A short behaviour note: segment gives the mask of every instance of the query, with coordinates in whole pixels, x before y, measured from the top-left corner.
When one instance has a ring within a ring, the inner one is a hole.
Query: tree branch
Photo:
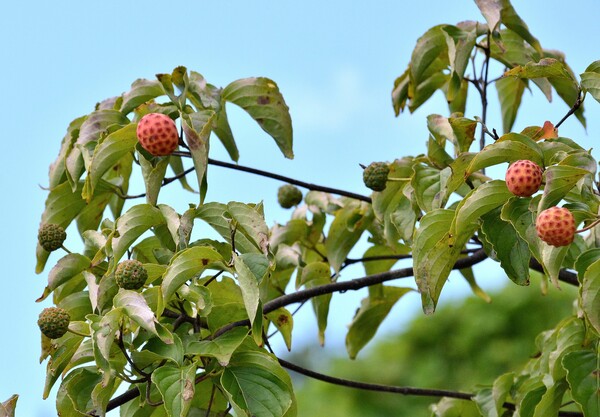
[[[210,158],[208,158],[208,163],[212,165],[228,168],[266,177],[278,180],[302,187],[310,190],[331,193],[371,203],[371,198],[366,196],[339,189],[309,183],[266,171],[231,163],[220,161]]]
[[[336,385],[370,391],[393,393],[404,395],[428,397],[444,397],[472,401],[476,394],[457,391],[434,389],[419,388],[367,383],[335,377],[334,377],[310,370],[277,357],[279,362],[283,367],[311,378]],[[583,413],[577,412],[559,411],[558,416],[563,417],[583,417]],[[502,406],[509,410],[516,410],[515,404],[506,402]]]
[[[569,117],[577,111],[582,104],[583,103],[583,99],[581,94],[581,90],[579,90],[578,95],[578,97],[573,105],[563,118],[553,127],[556,129]]]

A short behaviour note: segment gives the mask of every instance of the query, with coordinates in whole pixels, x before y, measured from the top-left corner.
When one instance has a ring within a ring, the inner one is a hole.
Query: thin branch
[[[249,167],[243,166],[237,164],[220,161],[208,158],[208,163],[212,165],[228,168],[254,174],[274,179],[285,182],[315,191],[320,191],[339,195],[370,203],[371,203],[371,198],[366,196],[339,189],[313,184],[298,180],[285,176]]]
[[[283,359],[278,358],[280,365],[295,372],[317,380],[341,386],[369,391],[393,393],[397,394],[415,396],[440,398],[441,397],[472,401],[476,394],[457,391],[434,389],[419,388],[367,383],[352,380],[329,376],[300,366],[289,362]],[[583,413],[577,412],[559,411],[558,416],[563,417],[583,417]],[[509,410],[516,410],[515,404],[504,402],[502,406]]]
[[[176,175],[172,177],[164,178],[161,186],[164,186],[177,180],[185,176],[191,172],[195,170],[194,166],[189,168]],[[121,196],[121,198],[126,199],[132,199],[141,198],[146,196],[146,193],[140,193],[142,194],[132,195],[127,195]]]
[[[435,397],[446,397],[467,400],[471,400],[475,394],[446,390],[394,386],[388,385],[367,383],[345,379],[334,377],[316,372],[297,365],[280,358],[278,358],[279,363],[286,368],[311,378],[337,385],[371,391],[394,393],[405,395]]]
[[[414,276],[414,271],[412,267],[407,268],[399,269],[367,276],[346,281],[340,281],[318,286],[284,295],[267,302],[263,307],[263,313],[266,314],[282,307],[307,300],[320,295],[330,294],[336,292],[344,292],[350,290],[358,290],[362,288],[392,280]],[[488,258],[483,249],[479,249],[470,256],[457,260],[452,269],[459,269],[468,268]],[[250,326],[249,320],[241,320],[224,326],[214,333],[210,338],[215,338],[229,330],[239,326]]]
[[[487,46],[483,49],[485,54],[485,58],[482,69],[483,75],[481,82],[481,88],[480,92],[482,105],[482,123],[484,127],[486,125],[487,113],[488,100],[487,99],[487,91],[489,70],[490,56],[491,56],[490,49],[491,32],[488,30],[487,37]],[[485,131],[482,130],[480,140],[480,151],[485,147]]]
[[[396,255],[389,255],[369,256],[361,258],[346,258],[342,265],[339,270],[356,263],[377,261],[384,260],[398,260],[409,259],[414,256],[411,254],[400,254]],[[464,254],[469,254],[475,252],[481,248],[477,248],[475,249],[466,249],[460,252]]]
[[[583,102],[583,98],[580,90],[579,89],[578,93],[578,97],[573,105],[563,118],[554,126],[556,130],[557,128],[569,117],[577,111],[581,106]]]

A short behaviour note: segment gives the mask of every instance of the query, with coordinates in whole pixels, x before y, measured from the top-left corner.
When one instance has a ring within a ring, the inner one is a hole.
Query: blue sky
[[[295,160],[285,160],[274,144],[244,113],[230,106],[230,116],[241,154],[240,163],[312,182],[366,194],[358,164],[425,152],[426,114],[447,112],[443,98],[439,96],[414,114],[394,118],[390,96],[394,79],[404,71],[417,38],[434,24],[482,19],[474,3],[470,0],[413,2],[396,1],[354,2],[306,0],[302,2],[233,1],[225,2],[181,1],[169,4],[155,1],[52,2],[24,1],[7,3],[0,18],[3,92],[0,108],[3,177],[0,221],[4,236],[0,243],[4,260],[0,298],[0,329],[4,339],[0,347],[0,401],[19,393],[18,416],[55,416],[53,399],[41,401],[45,364],[39,365],[39,331],[35,323],[42,306],[34,302],[44,289],[47,272],[34,275],[36,234],[45,199],[48,167],[57,155],[60,142],[71,120],[92,110],[97,101],[123,93],[136,78],[151,78],[182,64],[204,75],[210,83],[223,87],[235,79],[251,76],[268,76],[277,82],[290,108],[294,125]],[[576,74],[598,57],[600,2],[593,0],[575,2],[532,0],[512,3],[545,48],[563,50]],[[276,206],[276,190],[280,183],[214,167],[210,172],[209,201],[265,201],[268,223],[283,221],[290,215]],[[536,90],[532,96],[526,93],[523,110],[514,129],[560,119],[568,107],[558,99],[549,105]],[[600,125],[600,104],[587,100],[588,135],[573,118],[561,128],[561,135],[575,139],[587,147],[595,147]],[[330,349],[338,349],[361,294],[348,294],[349,302],[336,301],[335,318],[327,335]],[[196,198],[173,185],[161,196],[180,210]],[[384,328],[395,329],[409,310],[415,311],[417,296],[396,308]],[[296,343],[317,343],[312,322],[295,333]],[[444,300],[466,293],[463,284],[457,280],[455,289],[441,295]],[[500,127],[497,106],[491,106],[489,125]],[[500,275],[480,280],[488,289],[504,279]],[[220,145],[213,146],[214,158],[227,160]],[[477,106],[468,106],[466,117],[477,115]]]

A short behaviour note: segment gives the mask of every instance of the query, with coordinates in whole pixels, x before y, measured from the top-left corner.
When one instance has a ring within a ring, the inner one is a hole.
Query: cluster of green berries
[[[70,315],[65,309],[58,307],[50,307],[44,309],[40,314],[37,323],[42,333],[50,339],[56,339],[62,337],[67,332],[70,320]]]
[[[388,164],[384,162],[373,162],[366,167],[363,172],[363,181],[366,187],[374,191],[383,191],[386,187],[387,182],[390,169]]]
[[[148,273],[141,262],[137,260],[132,259],[123,261],[118,264],[114,275],[116,283],[120,288],[131,290],[136,290],[141,288],[145,283],[148,277]]]
[[[290,184],[287,184],[280,187],[277,195],[278,201],[281,207],[287,209],[296,206],[301,203],[303,196],[301,191],[295,186]]]
[[[51,252],[61,248],[67,236],[64,228],[56,224],[47,223],[41,226],[38,232],[38,240],[43,249],[49,252]]]

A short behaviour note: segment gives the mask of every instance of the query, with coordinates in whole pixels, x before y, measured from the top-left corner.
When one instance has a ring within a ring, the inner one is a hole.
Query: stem
[[[486,126],[487,110],[488,103],[487,98],[488,75],[489,73],[490,51],[491,32],[488,30],[487,37],[487,44],[485,48],[483,48],[485,55],[485,59],[483,65],[483,78],[481,81],[480,79],[481,85],[480,93],[482,105],[482,125]],[[482,129],[480,140],[480,151],[485,147],[485,131]],[[483,174],[486,172],[482,170]]]
[[[600,219],[597,219],[590,224],[589,225],[575,231],[575,233],[580,233],[589,230],[594,227],[600,223]]]
[[[568,117],[569,117],[576,112],[583,103],[584,98],[582,97],[581,90],[579,90],[578,95],[578,97],[573,105],[563,118],[554,126],[556,130]]]

